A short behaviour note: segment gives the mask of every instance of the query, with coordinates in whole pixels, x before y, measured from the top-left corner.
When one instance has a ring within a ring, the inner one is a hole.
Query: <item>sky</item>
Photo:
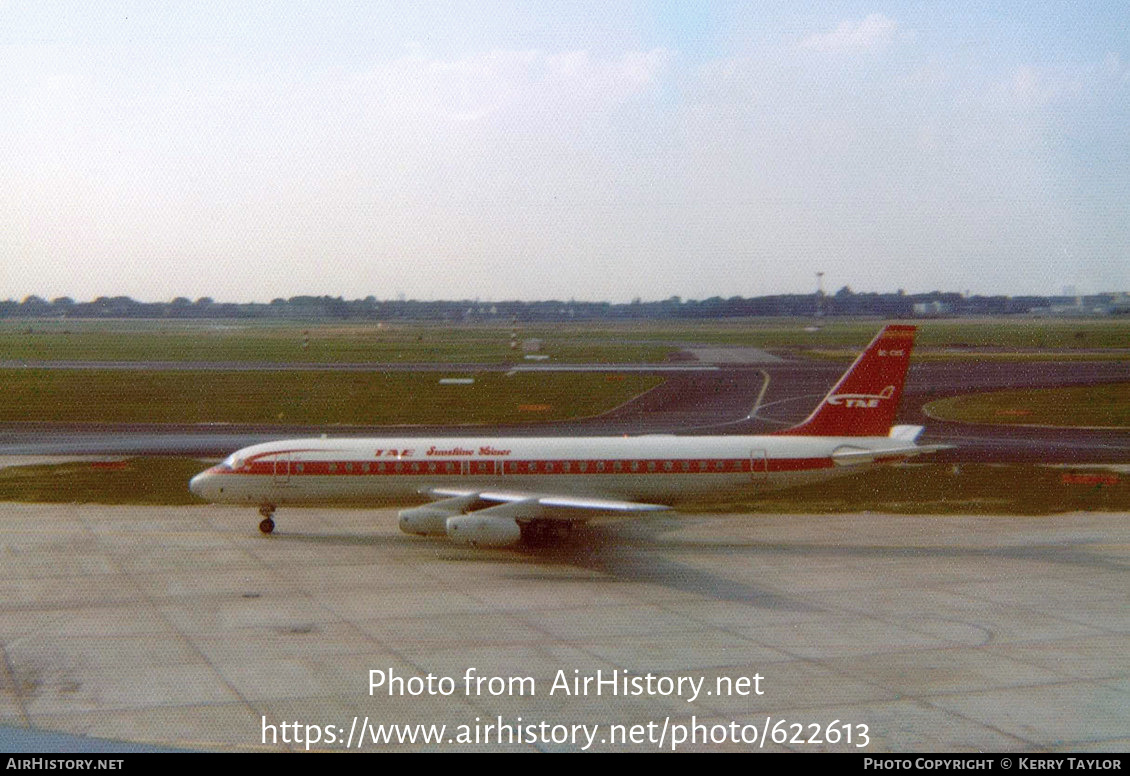
[[[1023,295],[1130,290],[1130,3],[1114,2],[736,2],[524,1],[98,2],[0,0],[0,298],[130,296],[143,302],[207,296],[220,301],[261,301],[304,294],[353,298],[646,300],[813,292],[820,271],[826,289]]]

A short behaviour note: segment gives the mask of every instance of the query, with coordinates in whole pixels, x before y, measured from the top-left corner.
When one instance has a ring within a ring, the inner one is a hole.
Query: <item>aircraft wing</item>
[[[952,448],[953,445],[914,445],[873,449],[857,448],[848,446],[842,447],[833,452],[832,459],[836,465],[847,465],[878,462],[887,462]]]
[[[448,498],[461,497],[476,497],[487,502],[510,503],[523,502],[533,506],[544,508],[557,508],[607,512],[653,512],[671,510],[670,506],[613,499],[565,494],[551,494],[522,491],[488,489],[484,490],[441,488],[428,488],[421,492],[434,497]]]

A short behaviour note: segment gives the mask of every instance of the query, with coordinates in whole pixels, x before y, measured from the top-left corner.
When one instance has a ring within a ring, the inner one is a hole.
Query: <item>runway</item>
[[[580,750],[585,739],[483,740],[486,725],[541,725],[547,732],[594,728],[590,750],[951,752],[956,751],[1125,751],[1130,742],[1130,617],[1124,599],[1130,584],[1130,523],[1123,516],[1079,514],[1035,518],[935,517],[869,515],[664,519],[592,526],[557,548],[528,552],[476,550],[398,533],[391,510],[296,510],[280,513],[278,533],[260,537],[248,510],[209,506],[161,508],[5,504],[0,590],[0,746],[10,751],[26,729],[139,744],[213,750],[303,749],[318,725],[317,749],[342,750],[351,727],[375,731],[348,747],[359,751]],[[652,677],[654,692],[550,693],[562,671],[565,677]],[[404,679],[451,678],[451,695],[369,692],[371,670]],[[372,736],[395,725],[422,735],[420,725],[445,725],[440,743],[372,743]],[[524,693],[467,692],[463,680],[471,668],[477,677],[531,680]],[[659,691],[679,678],[698,683],[699,693]],[[283,722],[302,725],[299,740],[277,737]],[[464,724],[481,738],[459,744],[455,731]],[[703,735],[675,744],[675,732],[696,730]],[[620,731],[639,730],[639,739],[612,741]]]

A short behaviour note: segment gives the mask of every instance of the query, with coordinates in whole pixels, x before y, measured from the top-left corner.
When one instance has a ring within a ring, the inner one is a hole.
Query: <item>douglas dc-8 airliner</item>
[[[674,503],[697,496],[787,488],[841,476],[941,448],[915,444],[923,427],[893,425],[909,362],[915,327],[892,324],[881,331],[807,419],[792,428],[764,435],[497,438],[487,437],[335,439],[319,438],[270,442],[245,448],[191,479],[191,492],[211,502],[259,506],[261,532],[272,533],[276,506],[353,504],[380,505],[432,502],[399,512],[400,529],[410,534],[445,535],[457,543],[499,548],[550,535],[599,515],[627,515],[669,510]]]

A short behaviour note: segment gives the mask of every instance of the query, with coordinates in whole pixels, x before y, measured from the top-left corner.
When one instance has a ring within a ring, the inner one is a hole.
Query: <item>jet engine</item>
[[[449,518],[446,522],[446,533],[453,542],[477,547],[507,547],[518,543],[521,538],[521,530],[516,520],[509,517],[472,513],[472,514]]]
[[[402,510],[398,513],[400,530],[406,533],[421,535],[446,535],[446,520],[458,513],[427,506]]]
[[[400,530],[406,533],[420,535],[441,536],[448,533],[446,523],[448,519],[461,514],[467,507],[475,501],[476,496],[458,496],[418,507],[402,510],[398,513]]]

